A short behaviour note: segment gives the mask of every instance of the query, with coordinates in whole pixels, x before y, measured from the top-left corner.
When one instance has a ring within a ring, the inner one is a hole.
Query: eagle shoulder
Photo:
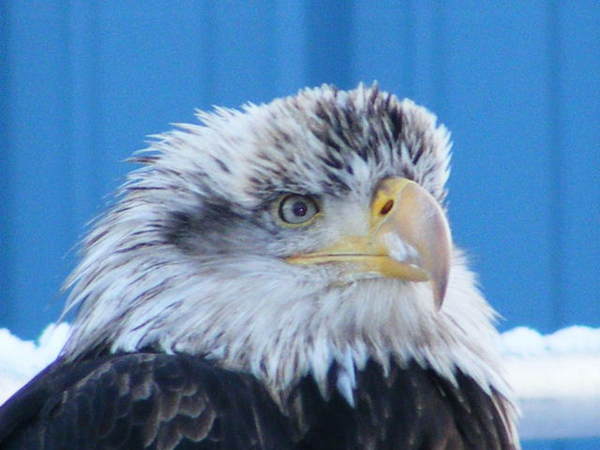
[[[250,376],[220,369],[201,359],[183,355],[170,355],[155,353],[135,353],[117,355],[71,364],[54,364],[29,383],[0,410],[0,447],[9,449],[14,448],[74,449],[103,448],[202,449],[225,448],[231,449],[288,448],[286,423],[265,390]]]
[[[363,370],[356,372],[356,388],[354,392],[354,406],[350,405],[338,390],[332,387],[324,400],[315,383],[309,377],[302,380],[291,398],[292,417],[297,418],[301,432],[298,448],[347,449],[386,449],[419,450],[428,449],[461,450],[515,450],[519,447],[515,442],[510,423],[510,407],[502,395],[494,390],[487,392],[470,377],[457,370],[454,382],[444,378],[431,369],[422,367],[414,361],[401,367],[393,363],[387,370],[373,361],[369,361]],[[330,369],[331,386],[335,386],[336,366]]]

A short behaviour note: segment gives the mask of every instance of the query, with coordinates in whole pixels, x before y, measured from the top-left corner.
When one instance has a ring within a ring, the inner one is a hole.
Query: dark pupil
[[[296,201],[292,206],[292,211],[294,215],[298,217],[302,217],[306,215],[308,209],[306,204],[302,201]]]

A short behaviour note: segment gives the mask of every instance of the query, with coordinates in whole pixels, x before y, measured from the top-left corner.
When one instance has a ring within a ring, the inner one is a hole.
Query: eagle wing
[[[170,355],[154,353],[136,353],[110,356],[69,365],[57,363],[47,369],[26,386],[0,410],[0,448],[87,449],[94,448],[153,449],[222,449],[289,448],[284,419],[264,389],[249,376],[216,368],[204,360],[183,355]]]

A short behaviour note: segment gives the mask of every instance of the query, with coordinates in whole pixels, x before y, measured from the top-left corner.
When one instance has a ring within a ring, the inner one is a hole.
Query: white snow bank
[[[572,326],[548,335],[541,335],[536,331],[522,326],[501,334],[499,345],[504,356],[508,380],[515,390],[522,412],[520,430],[522,437],[544,439],[571,437],[600,437],[600,329],[578,326]],[[48,325],[37,342],[21,340],[5,329],[0,329],[0,405],[17,390],[57,356],[68,335],[70,326],[66,323]]]
[[[508,380],[517,395],[522,413],[520,429],[523,438],[540,438],[596,437],[600,436],[600,329],[578,326],[572,326],[548,335],[542,335],[532,329],[521,327],[508,331],[502,335],[500,345],[505,358],[504,362]]]
[[[547,335],[542,335],[533,329],[525,327],[518,327],[506,332],[501,335],[501,348],[503,353],[508,357],[520,357],[572,355],[575,354],[595,354],[600,355],[600,328],[593,328],[582,326],[572,326],[556,331],[555,333]]]
[[[501,348],[505,358],[505,363],[512,386],[521,398],[543,398],[561,396],[581,397],[600,396],[600,330],[581,326],[573,326],[545,336],[531,329],[520,327],[504,333],[501,338]]]
[[[57,325],[51,323],[43,332],[37,342],[22,340],[17,337],[4,328],[0,328],[0,405],[30,379],[56,358],[64,343],[69,332],[69,324],[61,323]]]

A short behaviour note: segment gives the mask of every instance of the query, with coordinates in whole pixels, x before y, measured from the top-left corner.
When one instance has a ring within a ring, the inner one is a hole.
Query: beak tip
[[[441,309],[446,296],[448,283],[448,273],[446,272],[443,276],[432,280],[432,285],[434,301],[435,307],[438,312]]]
[[[436,311],[438,311],[442,308],[445,297],[445,289],[443,290],[438,289],[434,289],[434,302]]]

